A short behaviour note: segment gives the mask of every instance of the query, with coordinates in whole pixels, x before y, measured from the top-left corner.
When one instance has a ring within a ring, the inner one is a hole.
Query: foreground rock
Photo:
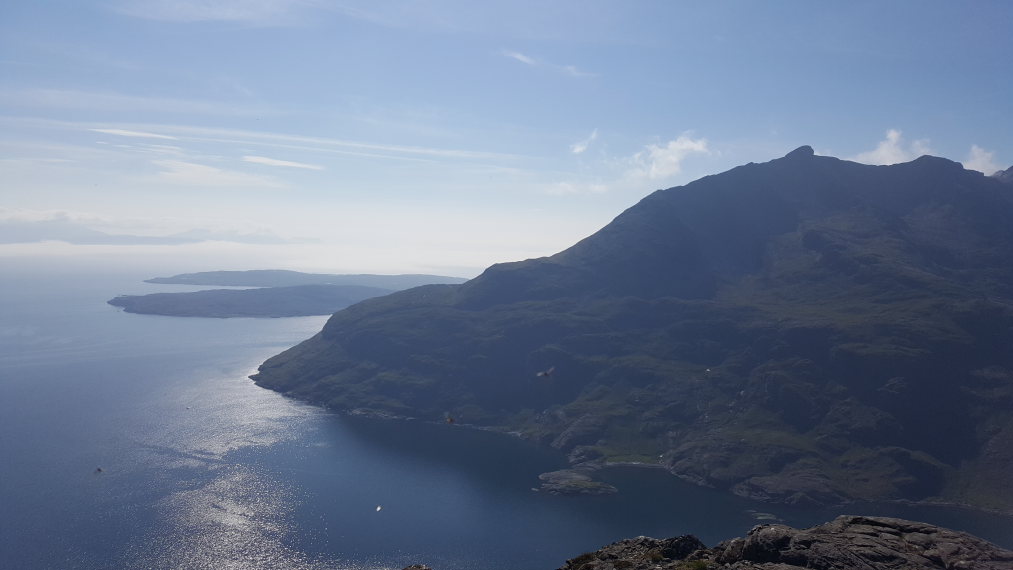
[[[759,525],[750,530],[746,537],[727,540],[709,549],[692,535],[663,540],[641,537],[620,541],[568,561],[560,570],[674,570],[703,569],[707,568],[785,570],[803,568],[820,570],[843,569],[870,570],[965,569],[990,570],[1013,570],[1013,552],[968,534],[922,523],[892,518],[853,516],[841,516],[831,522],[808,529],[801,530],[782,525]]]

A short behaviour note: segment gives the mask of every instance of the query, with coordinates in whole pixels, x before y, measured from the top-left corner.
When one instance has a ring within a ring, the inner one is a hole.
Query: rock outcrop
[[[991,176],[1001,181],[1001,182],[1013,184],[1013,166],[1004,170],[998,171],[992,174]]]
[[[897,570],[946,569],[1013,570],[1013,553],[972,535],[922,523],[893,518],[856,516],[842,516],[829,523],[802,530],[776,524],[755,526],[745,537],[725,541],[712,548],[707,548],[691,535],[662,540],[644,537],[624,540],[567,561],[560,570],[660,570],[719,569],[742,570],[753,569],[776,570],[812,569]]]

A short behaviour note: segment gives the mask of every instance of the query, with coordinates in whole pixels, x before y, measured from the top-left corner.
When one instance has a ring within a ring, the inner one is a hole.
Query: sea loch
[[[562,457],[510,437],[449,425],[340,417],[257,387],[247,377],[264,359],[318,332],[326,318],[258,319],[194,319],[126,314],[104,302],[113,295],[185,290],[142,283],[149,275],[125,270],[96,272],[6,262],[0,281],[0,545],[0,564],[12,568],[205,568],[382,569],[423,562],[441,570],[555,568],[577,554],[627,536],[695,534],[708,544],[746,532],[766,512],[798,527],[816,524],[845,511],[902,516],[969,531],[1007,547],[1013,546],[1013,520],[958,509],[868,506],[832,511],[780,510],[682,483],[656,470],[617,470],[605,476],[622,491],[609,497],[565,498],[534,493],[538,474],[565,465]]]

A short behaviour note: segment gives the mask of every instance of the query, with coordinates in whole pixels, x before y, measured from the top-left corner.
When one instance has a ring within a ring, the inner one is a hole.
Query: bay
[[[318,332],[326,318],[254,319],[195,319],[126,314],[104,302],[115,295],[196,289],[141,283],[152,274],[129,269],[5,261],[0,278],[0,552],[0,566],[14,568],[210,568],[383,569],[424,562],[439,570],[557,568],[568,558],[626,536],[695,534],[709,544],[744,533],[757,522],[773,518],[804,527],[852,510],[918,519],[969,531],[1009,547],[1013,545],[1011,519],[962,509],[873,505],[841,509],[787,509],[755,504],[720,492],[689,486],[656,469],[613,469],[603,475],[622,490],[615,496],[578,498],[549,496],[533,492],[539,473],[565,465],[561,456],[510,437],[458,426],[340,416],[257,387],[247,378],[264,359]]]

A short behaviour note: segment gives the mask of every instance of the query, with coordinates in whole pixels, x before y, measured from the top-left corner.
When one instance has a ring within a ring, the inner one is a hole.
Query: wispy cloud
[[[632,177],[656,180],[670,177],[681,172],[682,163],[688,155],[695,153],[710,154],[707,140],[702,138],[694,139],[687,134],[683,134],[663,145],[649,145],[643,150],[634,155],[630,160],[633,166],[629,173]]]
[[[919,139],[909,143],[902,137],[902,132],[896,129],[889,129],[886,134],[886,138],[878,143],[875,149],[860,153],[850,158],[850,160],[867,164],[880,165],[886,165],[906,162],[927,154],[934,154],[929,145],[928,139]]]
[[[303,21],[303,12],[308,8],[312,8],[320,3],[310,0],[120,0],[111,5],[113,10],[125,15],[146,19],[173,22],[225,21],[271,26],[292,25]]]
[[[278,114],[274,110],[261,106],[212,101],[140,96],[111,92],[65,89],[32,88],[28,89],[0,89],[0,103],[27,108],[62,109],[79,109],[122,112],[129,111],[144,111],[153,113],[190,114],[224,116],[260,116]]]
[[[203,164],[177,160],[155,160],[154,164],[163,170],[155,175],[158,180],[177,185],[213,187],[275,188],[286,187],[284,183],[269,177],[259,176],[237,171],[223,169]]]
[[[140,150],[148,153],[164,155],[181,156],[185,155],[185,150],[181,147],[172,145],[152,144],[143,145]]]
[[[378,143],[267,132],[174,125],[158,125],[146,129],[172,133],[180,138],[216,142],[230,142],[246,144],[259,144],[284,148],[297,148],[322,152],[332,152],[342,150],[353,152],[374,152],[378,156],[387,158],[410,157],[420,157],[438,159],[489,160],[513,160],[522,158],[518,155],[479,151]]]
[[[516,51],[504,50],[500,53],[502,55],[533,67],[546,69],[574,77],[596,77],[598,74],[583,71],[572,65],[561,65],[534,58]]]
[[[990,175],[1004,168],[996,163],[995,164],[994,152],[988,151],[977,145],[972,145],[970,152],[969,150],[968,158],[963,161],[963,166],[968,169],[980,171],[987,175]]]
[[[95,132],[120,136],[146,138],[151,138],[173,140],[178,140],[177,137],[153,133],[139,131],[135,131],[123,129],[105,128],[94,128],[88,130]]]
[[[288,134],[274,132],[197,126],[181,124],[147,124],[80,122],[0,115],[0,125],[8,124],[21,128],[65,129],[70,130],[100,132],[116,131],[120,134],[125,131],[141,133],[157,133],[184,142],[205,142],[244,145],[254,145],[282,149],[302,150],[321,153],[340,154],[385,159],[410,160],[452,160],[510,162],[531,158],[523,155],[475,150],[394,144]]]
[[[598,183],[557,182],[546,187],[545,192],[550,195],[558,195],[597,194],[601,194],[608,192],[609,188],[606,184]]]
[[[322,166],[298,162],[275,159],[267,157],[255,156],[245,156],[241,159],[246,162],[271,166],[286,167],[315,170],[325,170]]]
[[[508,51],[504,51],[502,54],[507,57],[512,58],[525,64],[533,66],[537,66],[540,64],[535,60],[525,55],[517,52]]]
[[[581,154],[586,151],[589,147],[598,137],[598,131],[596,127],[590,135],[586,138],[571,145],[571,152],[574,154]]]

